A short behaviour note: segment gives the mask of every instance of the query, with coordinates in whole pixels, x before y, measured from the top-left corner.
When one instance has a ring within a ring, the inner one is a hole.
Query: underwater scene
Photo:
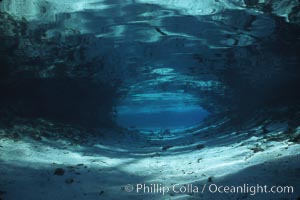
[[[300,200],[300,0],[0,0],[0,200],[198,200]]]

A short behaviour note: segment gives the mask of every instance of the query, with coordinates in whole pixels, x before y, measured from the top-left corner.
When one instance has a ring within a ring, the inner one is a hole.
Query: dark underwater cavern
[[[1,0],[0,6],[0,200],[133,199],[203,199],[212,200],[227,199],[240,200],[257,199],[300,200],[300,194],[300,35],[300,4],[297,0],[88,0]]]

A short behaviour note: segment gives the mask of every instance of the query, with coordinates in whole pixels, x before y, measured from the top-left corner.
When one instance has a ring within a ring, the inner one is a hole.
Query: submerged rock
[[[204,144],[198,144],[196,147],[197,150],[200,150],[206,147],[205,146]]]
[[[255,146],[257,147],[249,148],[254,152],[252,153],[256,153],[264,151],[264,149],[259,146]]]
[[[208,182],[213,182],[213,177],[209,177],[207,181]]]
[[[162,147],[162,151],[165,151],[173,147],[172,145],[170,145]]]
[[[54,172],[54,175],[63,176],[65,172],[66,171],[62,168],[56,168]]]

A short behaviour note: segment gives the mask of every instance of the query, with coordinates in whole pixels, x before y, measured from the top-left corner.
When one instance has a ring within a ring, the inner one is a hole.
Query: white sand
[[[148,137],[139,137],[134,134],[126,134],[122,137],[110,135],[98,138],[99,142],[95,142],[95,139],[91,139],[96,145],[73,146],[65,141],[52,141],[44,138],[40,141],[33,140],[25,137],[16,141],[6,138],[0,139],[0,191],[2,191],[2,200],[41,200],[98,199],[295,199],[300,196],[300,145],[286,141],[266,141],[261,133],[254,136],[248,136],[246,132],[238,135],[233,133],[226,136],[215,134],[208,135],[200,133],[187,135],[185,138],[165,137],[161,140],[155,140]],[[254,185],[258,184],[271,186],[276,185],[283,186],[288,185],[294,187],[294,194],[259,194],[252,196],[248,194],[220,194],[207,191],[191,194],[186,193],[174,195],[172,191],[164,195],[160,194],[139,193],[135,191],[129,193],[124,190],[124,185],[131,184],[135,186],[140,183],[155,184],[172,187],[172,184],[192,184],[200,189],[206,184],[241,185],[245,184]],[[63,176],[54,175],[55,168],[62,168],[66,171]],[[254,153],[253,148],[258,146],[265,150]],[[276,133],[280,129],[275,127],[269,135]],[[204,144],[205,148],[195,149],[198,144]],[[173,145],[168,149],[163,151],[162,146]],[[213,182],[207,182],[210,176]]]

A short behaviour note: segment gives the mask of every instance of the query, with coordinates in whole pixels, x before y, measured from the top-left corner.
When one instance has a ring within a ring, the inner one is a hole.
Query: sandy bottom
[[[133,133],[117,133],[101,130],[101,137],[86,136],[84,144],[74,143],[61,139],[48,139],[41,135],[38,140],[24,136],[17,139],[2,136],[0,142],[0,200],[53,200],[88,199],[92,200],[101,199],[247,199],[296,199],[300,197],[300,145],[282,137],[284,126],[279,124],[273,127],[271,132],[264,134],[258,128],[238,133],[234,132],[225,136],[207,131],[189,132],[185,137],[172,135],[165,135],[158,138],[150,135],[144,136]],[[258,185],[266,186],[268,190],[273,186],[280,186],[275,194],[258,191],[252,188]],[[238,186],[243,187],[244,191],[232,191]],[[225,192],[221,186],[227,186],[232,190]],[[294,188],[288,192],[285,186],[291,186]],[[220,191],[216,191],[217,186]]]

